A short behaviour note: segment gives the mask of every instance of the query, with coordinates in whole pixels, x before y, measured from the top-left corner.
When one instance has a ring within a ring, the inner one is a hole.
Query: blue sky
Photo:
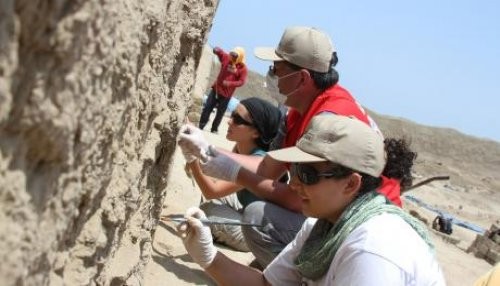
[[[229,50],[236,46],[244,47],[247,54],[247,65],[251,69],[264,75],[270,63],[258,60],[253,54],[253,48],[260,46],[276,46],[285,27],[299,25],[319,28],[330,35],[338,51],[339,61],[337,68],[340,74],[340,83],[352,93],[362,105],[380,114],[405,118],[424,125],[452,128],[469,135],[500,141],[500,120],[496,117],[500,112],[500,1],[494,0],[427,0],[413,1],[379,0],[340,1],[330,0],[293,1],[275,0],[221,0],[209,35],[208,44]]]

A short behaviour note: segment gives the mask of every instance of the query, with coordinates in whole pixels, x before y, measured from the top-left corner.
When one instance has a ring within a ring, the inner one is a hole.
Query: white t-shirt
[[[310,218],[306,220],[296,237],[268,266],[264,271],[265,278],[273,285],[354,285],[358,286],[365,285],[396,285],[420,286],[429,285],[446,285],[440,268],[435,257],[428,246],[413,229],[410,225],[397,215],[389,214],[382,214],[368,220],[353,231],[340,246],[333,260],[327,273],[320,279],[313,281],[302,277],[295,267],[294,262],[317,219]]]

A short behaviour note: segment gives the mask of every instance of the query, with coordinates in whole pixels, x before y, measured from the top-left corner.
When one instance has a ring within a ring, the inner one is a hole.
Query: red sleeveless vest
[[[295,145],[298,140],[304,133],[311,119],[316,115],[323,112],[329,112],[341,115],[354,117],[370,126],[370,121],[368,116],[364,110],[350,94],[350,93],[338,84],[327,89],[315,99],[303,117],[299,112],[292,108],[289,109],[286,120],[287,128],[287,132],[283,148],[291,147]],[[395,204],[401,207],[400,190],[399,180],[382,176],[382,184],[379,189],[378,192],[383,194]]]

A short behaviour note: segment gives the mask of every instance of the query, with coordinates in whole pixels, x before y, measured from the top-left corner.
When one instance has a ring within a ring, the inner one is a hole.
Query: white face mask
[[[278,84],[280,79],[286,78],[295,74],[301,71],[298,71],[294,72],[281,77],[276,76],[272,70],[270,69],[266,75],[266,86],[272,98],[276,100],[279,104],[284,104],[286,97],[292,94],[298,90],[298,88],[292,91],[287,94],[283,94],[279,92],[279,89]]]
[[[287,98],[279,93],[278,82],[278,77],[270,70],[269,70],[266,76],[266,87],[271,97],[279,103],[277,104],[284,104],[284,103],[286,99]]]

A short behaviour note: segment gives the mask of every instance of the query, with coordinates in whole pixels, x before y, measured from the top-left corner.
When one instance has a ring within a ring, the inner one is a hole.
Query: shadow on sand
[[[152,258],[155,262],[163,267],[166,271],[174,274],[179,280],[183,280],[187,283],[197,285],[216,285],[211,279],[204,271],[186,266],[185,263],[189,262],[189,263],[193,262],[191,258],[188,254],[179,255],[175,256],[169,251],[161,251],[153,245],[153,251]],[[163,222],[159,222],[158,226],[160,226],[175,236],[176,234],[176,229],[173,227]]]

